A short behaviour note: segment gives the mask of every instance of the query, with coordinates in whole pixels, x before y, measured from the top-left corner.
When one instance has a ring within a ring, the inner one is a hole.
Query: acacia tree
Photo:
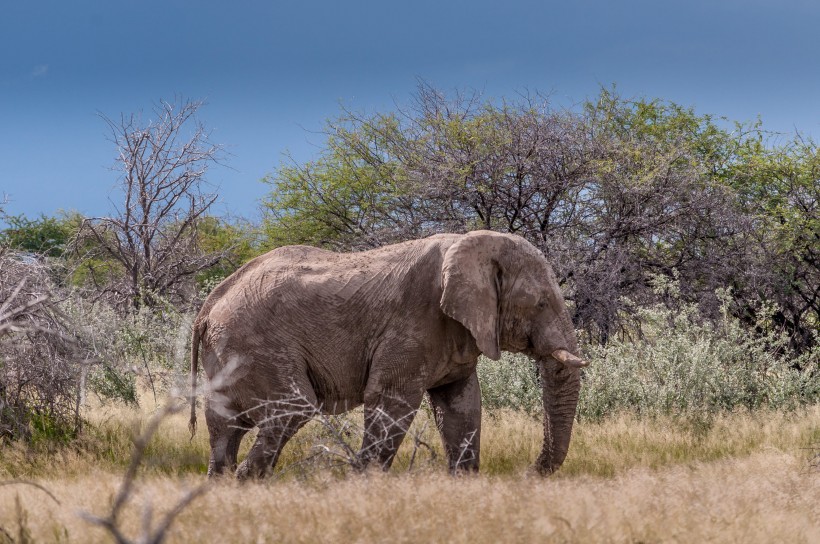
[[[481,228],[522,234],[551,257],[568,299],[576,303],[577,324],[596,328],[605,339],[618,314],[622,297],[651,293],[647,279],[650,273],[666,273],[689,262],[682,253],[691,249],[697,237],[708,242],[713,220],[730,217],[721,211],[727,196],[713,180],[727,142],[725,133],[687,110],[655,102],[622,100],[605,90],[596,104],[580,112],[555,109],[540,95],[524,96],[519,101],[496,104],[468,94],[451,99],[423,84],[410,107],[393,113],[361,116],[348,112],[329,125],[327,149],[319,160],[281,169],[276,176],[268,230],[288,233],[290,242],[316,243],[308,237],[293,240],[309,228],[337,247],[370,245],[442,231],[463,231]]]
[[[751,256],[746,265],[747,274],[737,274],[732,283],[736,298],[747,303],[738,306],[738,313],[751,322],[759,318],[757,309],[767,301],[776,303],[777,307],[771,318],[775,325],[788,333],[794,347],[800,349],[816,345],[820,336],[817,332],[820,328],[820,146],[811,140],[797,135],[789,141],[768,146],[763,138],[747,141],[741,151],[742,160],[733,166],[731,181],[738,193],[741,206],[752,219],[754,228],[745,243]]]
[[[452,101],[428,86],[422,84],[410,109],[364,117],[348,111],[328,124],[326,147],[317,161],[287,164],[266,180],[275,188],[265,204],[270,213],[266,222],[269,244],[311,243],[340,248],[370,247],[441,231],[463,231],[479,228],[516,232],[543,241],[572,221],[573,206],[568,201],[580,190],[587,163],[584,134],[568,113],[551,111],[547,102],[538,96],[498,107],[480,101],[476,95],[459,96]]]
[[[470,94],[451,98],[423,84],[406,110],[363,116],[346,111],[328,126],[326,148],[318,160],[282,168],[270,180],[274,186],[266,222],[269,244],[294,243],[322,244],[343,250],[370,247],[442,231],[459,232],[480,228],[521,234],[549,255],[568,301],[574,305],[574,322],[603,343],[631,314],[631,304],[698,302],[703,318],[720,318],[722,306],[717,289],[732,288],[735,312],[756,320],[755,312],[773,301],[780,307],[774,318],[792,337],[796,348],[810,348],[820,302],[817,250],[817,176],[820,154],[810,141],[779,149],[754,144],[763,133],[758,125],[739,125],[733,132],[720,127],[713,118],[662,100],[627,100],[607,90],[577,110],[556,110],[538,94],[499,104]],[[682,300],[658,292],[659,276],[676,280]]]
[[[705,315],[717,318],[719,306],[714,290],[726,286],[728,268],[742,262],[742,255],[733,254],[743,246],[736,241],[748,233],[750,224],[736,205],[735,195],[725,181],[728,168],[737,158],[738,141],[745,137],[742,132],[732,134],[719,128],[709,116],[699,116],[691,110],[659,100],[625,100],[605,89],[594,103],[587,103],[579,122],[585,126],[594,142],[594,163],[584,184],[584,193],[579,205],[582,217],[577,226],[562,233],[569,253],[580,257],[573,272],[577,322],[592,330],[604,341],[624,314],[624,297],[640,304],[655,301],[654,277],[678,278],[684,299],[698,302]]]
[[[153,107],[151,120],[143,121],[141,114],[123,114],[116,120],[100,114],[110,130],[110,140],[117,148],[116,169],[119,173],[118,186],[121,200],[113,202],[114,212],[111,216],[85,219],[81,230],[83,237],[93,242],[90,246],[99,256],[117,263],[120,270],[101,290],[136,309],[144,305],[154,305],[158,295],[185,298],[193,276],[220,261],[224,251],[203,252],[198,246],[197,228],[200,221],[217,199],[217,194],[209,192],[205,179],[208,167],[222,161],[223,147],[210,141],[210,134],[196,116],[203,102],[178,99],[173,102],[161,101]]]
[[[652,276],[679,274],[687,296],[702,299],[714,308],[714,289],[725,284],[713,277],[730,247],[728,240],[747,227],[733,207],[733,195],[721,177],[735,155],[735,137],[717,127],[708,116],[697,116],[693,111],[657,100],[625,100],[604,89],[598,99],[579,111],[554,110],[543,96],[524,96],[516,102],[497,105],[470,97],[450,100],[428,87],[421,87],[408,123],[413,141],[420,142],[419,162],[409,167],[428,190],[424,197],[442,202],[439,217],[440,224],[460,224],[452,218],[460,215],[462,230],[477,227],[521,234],[550,256],[568,299],[575,304],[575,322],[604,341],[624,314],[624,296],[641,303],[653,299]]]
[[[412,159],[416,142],[406,137],[397,117],[389,113],[361,122],[351,115],[333,122],[328,126],[326,146],[319,158],[304,164],[293,162],[281,167],[276,174],[264,179],[275,188],[263,204],[268,212],[265,228],[268,246],[276,246],[297,243],[306,243],[339,249],[373,247],[422,235],[424,231],[422,221],[430,215],[417,208],[425,206],[422,196],[423,188],[409,177],[407,164],[417,162]]]

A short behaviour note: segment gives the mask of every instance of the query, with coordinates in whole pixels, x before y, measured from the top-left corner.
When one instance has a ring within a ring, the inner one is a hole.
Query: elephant
[[[312,417],[309,411],[293,408],[294,391],[304,405],[319,407],[323,413],[338,414],[364,404],[364,437],[356,460],[359,469],[374,463],[387,471],[426,392],[429,398],[451,472],[478,471],[480,458],[481,398],[476,368],[479,354],[498,361],[502,350],[529,355],[539,366],[544,408],[544,441],[535,468],[544,475],[559,469],[567,454],[579,393],[581,368],[588,364],[581,358],[568,310],[551,266],[541,252],[521,236],[476,230],[466,234],[441,234],[361,252],[341,253],[305,246],[283,246],[248,262],[217,286],[206,299],[192,327],[190,432],[196,432],[195,394],[199,359],[210,383],[205,409],[210,444],[209,477],[232,471],[238,479],[258,478],[270,473],[287,441]],[[246,432],[256,426],[260,431],[246,458],[237,466],[239,444]]]

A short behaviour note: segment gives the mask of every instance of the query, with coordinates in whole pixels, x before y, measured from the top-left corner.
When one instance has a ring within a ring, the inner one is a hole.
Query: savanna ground
[[[274,476],[262,482],[242,484],[228,478],[214,483],[181,514],[168,532],[168,542],[658,542],[817,542],[820,537],[820,405],[788,412],[738,411],[701,421],[659,417],[614,416],[597,422],[578,421],[568,459],[559,473],[544,479],[528,471],[541,446],[540,420],[520,412],[500,410],[485,414],[482,441],[482,470],[479,476],[448,477],[429,414],[423,409],[389,474],[372,472],[359,476],[336,464],[316,462],[315,445],[323,441],[323,428],[315,423],[300,432],[287,447]],[[104,516],[110,509],[131,452],[131,437],[149,420],[151,410],[109,407],[88,414],[94,430],[73,447],[6,447],[0,455],[0,480],[25,480],[38,484],[54,495],[26,483],[0,486],[0,521],[6,540],[42,542],[109,542],[111,536],[81,518],[81,512]],[[156,517],[172,508],[184,492],[204,483],[207,458],[207,433],[200,430],[191,441],[184,413],[166,418],[148,447],[135,492],[121,514],[120,524],[126,535],[140,535],[146,509],[152,509]]]

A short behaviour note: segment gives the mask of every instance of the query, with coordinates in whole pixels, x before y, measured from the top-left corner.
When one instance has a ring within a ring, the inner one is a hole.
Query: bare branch
[[[132,308],[155,304],[154,296],[188,299],[193,295],[180,289],[192,275],[221,260],[226,252],[203,255],[197,244],[196,223],[201,220],[216,201],[217,195],[207,191],[205,177],[211,165],[220,164],[224,147],[210,142],[210,135],[196,117],[202,102],[179,99],[172,102],[161,101],[153,108],[154,119],[143,122],[140,115],[123,115],[117,120],[99,114],[110,130],[110,139],[117,149],[116,170],[120,173],[119,183],[122,207],[115,206],[114,216],[90,218],[84,222],[82,232],[93,240],[103,253],[123,265],[124,275],[110,280],[125,283],[124,287],[107,289],[127,293]]]
[[[0,486],[13,485],[25,485],[33,487],[38,489],[42,491],[48,495],[53,501],[59,505],[61,505],[60,501],[55,497],[53,493],[45,487],[38,483],[25,480],[8,480],[4,481],[0,481]]]

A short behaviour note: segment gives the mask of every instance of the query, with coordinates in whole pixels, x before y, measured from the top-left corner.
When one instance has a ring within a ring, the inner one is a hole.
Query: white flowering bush
[[[479,361],[477,370],[482,394],[482,405],[486,410],[509,409],[535,414],[542,410],[541,391],[537,369],[531,359],[523,355],[504,352],[497,362],[482,356]]]
[[[744,326],[725,310],[719,323],[698,322],[694,306],[684,305],[674,310],[661,306],[635,309],[637,321],[641,324],[638,338],[614,337],[605,345],[586,346],[586,354],[592,364],[585,370],[579,410],[579,416],[598,419],[616,412],[626,411],[654,415],[709,414],[741,408],[752,410],[760,408],[787,409],[820,401],[820,348],[798,356],[789,349],[787,337],[762,318],[754,329]]]
[[[580,418],[598,419],[621,412],[649,415],[701,416],[739,409],[755,410],[762,408],[789,410],[800,406],[820,402],[820,347],[797,356],[789,347],[788,337],[773,326],[766,308],[761,309],[761,317],[752,328],[727,313],[728,295],[719,292],[725,302],[722,317],[717,323],[699,321],[696,307],[680,303],[633,309],[633,329],[627,334],[612,336],[605,345],[585,345],[582,351],[591,364],[583,372],[578,414]],[[489,410],[508,408],[535,414],[541,409],[541,393],[535,366],[527,357],[505,353],[498,362],[482,358],[477,366],[484,407]]]
[[[193,318],[192,314],[178,311],[171,305],[155,309],[143,308],[132,314],[122,315],[105,303],[92,304],[78,297],[73,297],[62,301],[61,307],[75,325],[76,334],[88,345],[92,347],[95,355],[95,364],[90,368],[88,379],[89,390],[106,399],[137,403],[138,389],[151,392],[156,400],[181,382],[184,374],[188,373],[190,327]]]

